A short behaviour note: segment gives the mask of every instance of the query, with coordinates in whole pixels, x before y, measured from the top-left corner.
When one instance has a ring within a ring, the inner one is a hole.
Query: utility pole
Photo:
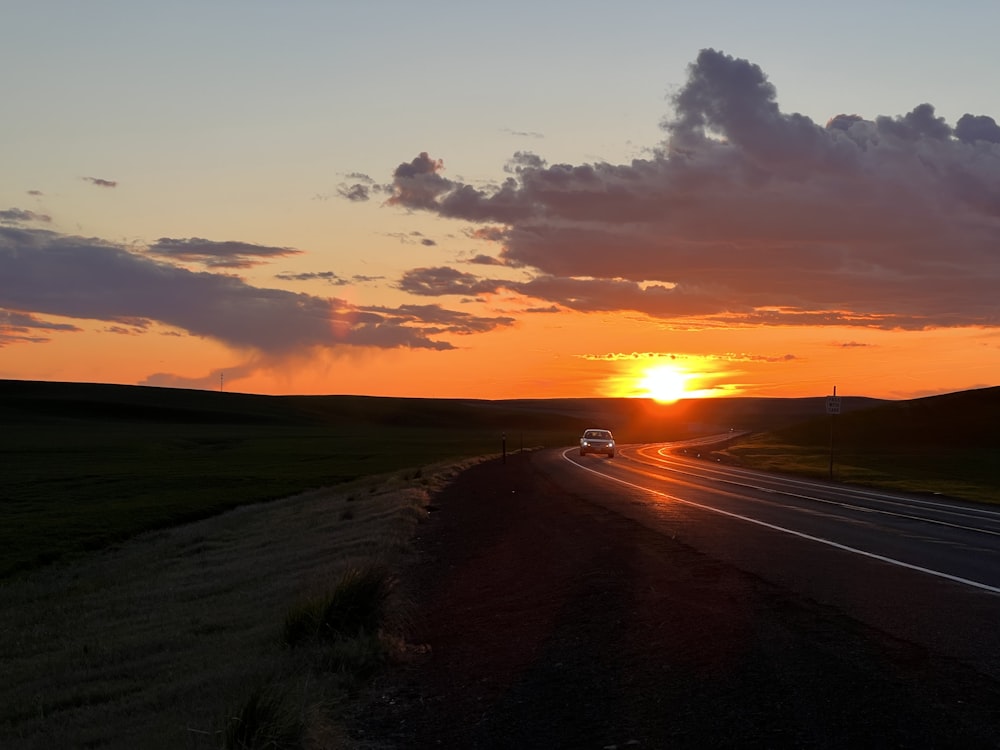
[[[220,372],[220,392],[223,392],[224,386],[224,372]]]

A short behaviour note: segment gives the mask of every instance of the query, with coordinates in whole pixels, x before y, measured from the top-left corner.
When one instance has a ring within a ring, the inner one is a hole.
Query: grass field
[[[505,447],[512,451],[524,445],[564,444],[573,440],[579,424],[572,417],[496,407],[488,404],[346,397],[316,398],[282,398],[108,386],[9,382],[0,389],[0,458],[0,578],[125,540],[138,533],[210,516],[243,504],[278,498],[313,488],[334,486],[363,477],[410,470],[446,459],[502,452],[504,429],[510,430]]]

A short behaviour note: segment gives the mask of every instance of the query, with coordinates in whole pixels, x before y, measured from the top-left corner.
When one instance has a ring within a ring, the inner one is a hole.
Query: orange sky
[[[926,103],[896,115],[831,114],[823,120],[781,108],[775,82],[754,62],[708,48],[696,54],[663,108],[658,141],[622,148],[617,158],[549,158],[564,145],[532,130],[505,132],[522,143],[494,162],[446,162],[448,140],[411,136],[400,123],[396,150],[363,153],[366,169],[317,162],[308,121],[288,120],[261,142],[285,157],[257,175],[250,159],[258,143],[240,128],[213,130],[213,146],[189,161],[170,161],[154,150],[74,149],[73,177],[55,177],[44,144],[3,177],[0,201],[0,378],[108,382],[277,394],[316,393],[495,399],[604,396],[813,396],[831,393],[901,399],[996,384],[1000,363],[1000,127],[990,116],[967,113],[947,120]],[[301,196],[319,176],[334,183]]]

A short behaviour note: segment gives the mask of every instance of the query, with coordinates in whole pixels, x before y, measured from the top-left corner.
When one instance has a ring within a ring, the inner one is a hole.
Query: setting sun
[[[642,396],[650,398],[662,403],[672,403],[688,395],[686,385],[690,375],[674,366],[666,365],[660,365],[647,369],[638,384]]]

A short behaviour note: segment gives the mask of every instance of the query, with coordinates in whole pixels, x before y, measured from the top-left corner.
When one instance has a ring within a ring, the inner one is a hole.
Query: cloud
[[[968,114],[951,127],[925,102],[900,116],[833,115],[825,125],[779,108],[776,89],[758,65],[711,49],[700,52],[661,125],[666,138],[645,158],[625,163],[549,164],[534,154],[517,153],[505,168],[507,177],[495,185],[473,185],[446,177],[444,161],[425,152],[395,168],[389,204],[473,223],[473,237],[500,242],[502,264],[523,269],[532,277],[517,284],[467,276],[430,279],[422,268],[405,275],[403,284],[417,294],[454,294],[456,286],[506,288],[580,312],[628,310],[668,319],[692,318],[741,325],[813,325],[903,329],[1000,325],[996,293],[1000,282],[1000,129],[992,117]]]
[[[88,177],[82,177],[81,179],[96,186],[106,188],[116,188],[118,184],[118,181],[86,176]]]
[[[24,210],[16,208],[10,208],[12,209],[0,210],[0,224],[17,224],[34,222],[41,223],[51,223],[51,218],[49,215],[36,213],[29,210]]]
[[[345,176],[355,182],[343,182],[338,185],[337,192],[339,196],[353,202],[368,202],[374,194],[391,192],[391,187],[379,184],[368,175],[361,173],[351,173]]]
[[[521,131],[508,128],[503,128],[501,131],[518,137],[524,137],[538,139],[544,138],[544,134],[536,131]]]
[[[371,190],[370,186],[358,183],[351,185],[342,185],[338,187],[338,194],[351,201],[358,202],[369,201]]]
[[[834,343],[833,346],[840,348],[865,348],[872,347],[872,344],[854,341],[849,341],[845,342]]]
[[[669,359],[673,362],[680,361],[694,360],[701,362],[721,361],[726,362],[746,362],[777,363],[794,361],[799,358],[792,354],[778,355],[760,355],[747,353],[695,354],[657,352],[610,352],[600,354],[587,354],[575,355],[580,358],[592,361],[629,361]]]
[[[323,280],[334,286],[343,286],[349,284],[350,281],[339,276],[335,273],[331,271],[323,272],[306,272],[293,274],[291,273],[283,273],[275,274],[276,279],[288,281],[302,281]]]
[[[42,320],[32,314],[0,308],[0,348],[15,343],[43,343],[50,340],[43,332],[64,331],[80,331],[81,329],[71,324],[61,323],[54,323]]]
[[[969,143],[977,141],[982,141],[995,144],[1000,143],[1000,127],[992,117],[986,116],[977,116],[966,114],[956,123],[955,134],[961,141]]]
[[[380,307],[372,307],[367,309],[395,316],[401,320],[418,321],[427,328],[427,332],[434,335],[448,333],[464,335],[487,332],[499,328],[508,327],[514,324],[514,319],[507,316],[484,317],[447,309],[436,305],[419,305],[409,304],[390,310]]]
[[[448,267],[435,267],[433,268],[417,268],[406,272],[398,284],[398,288],[409,293],[422,296],[473,295],[496,292],[502,282],[487,280],[481,280],[472,274],[464,273]]]
[[[284,247],[271,247],[236,241],[214,241],[198,238],[177,239],[161,238],[147,248],[150,254],[181,261],[197,263],[210,268],[248,268],[259,264],[271,258],[302,254],[300,250]]]
[[[491,256],[483,254],[476,254],[476,255],[464,262],[475,265],[502,266],[504,265],[503,261]]]
[[[486,319],[448,311],[436,306],[360,307],[343,300],[252,286],[232,275],[190,271],[104,240],[69,236],[46,230],[0,227],[0,309],[9,310],[6,327],[8,338],[27,328],[45,328],[31,315],[42,314],[97,321],[125,327],[158,323],[216,340],[233,349],[256,352],[269,357],[289,356],[316,347],[334,348],[346,346],[385,348],[403,347],[438,350],[454,349],[451,343],[433,338],[442,333],[472,333],[512,323],[507,318]],[[50,326],[47,330],[69,330]]]
[[[307,281],[322,280],[334,286],[344,286],[352,284],[362,284],[381,280],[385,277],[361,275],[357,274],[350,277],[349,279],[341,277],[334,272],[330,271],[322,272],[282,273],[275,274],[275,278],[285,281]]]

